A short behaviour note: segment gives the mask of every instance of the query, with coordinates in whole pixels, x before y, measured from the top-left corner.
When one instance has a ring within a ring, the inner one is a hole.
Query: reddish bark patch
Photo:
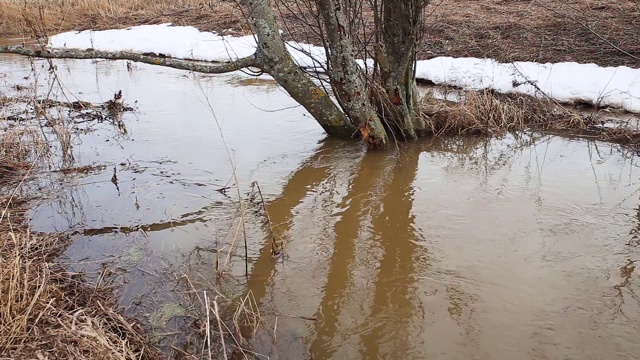
[[[398,106],[398,105],[402,105],[402,99],[400,96],[398,89],[397,88],[393,90],[395,91],[391,97],[391,100],[392,104]]]
[[[367,143],[368,148],[371,150],[381,150],[385,148],[384,144],[381,139],[374,136],[372,131],[368,124],[358,127],[363,140]]]

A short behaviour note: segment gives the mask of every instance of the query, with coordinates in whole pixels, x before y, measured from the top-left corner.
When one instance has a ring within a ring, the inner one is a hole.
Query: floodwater
[[[360,144],[326,139],[321,129],[272,82],[251,80],[246,75],[196,76],[180,71],[137,65],[128,70],[125,62],[55,61],[66,92],[87,101],[107,101],[120,89],[129,103],[136,101],[137,112],[125,115],[127,136],[114,136],[112,128],[103,124],[74,140],[76,165],[100,165],[94,172],[73,174],[42,173],[52,190],[42,192],[43,201],[31,211],[34,231],[68,231],[75,240],[61,259],[70,269],[113,277],[121,304],[132,314],[150,318],[167,304],[181,301],[185,273],[197,289],[208,289],[210,296],[241,297],[249,293],[259,305],[264,330],[258,332],[251,345],[258,354],[281,359],[360,359],[637,359],[640,352],[640,279],[635,267],[640,259],[640,171],[636,158],[609,144],[549,136],[511,135],[491,140],[477,137],[432,139],[382,153],[366,153]],[[258,211],[247,212],[248,273],[246,277],[242,234],[237,232],[237,198],[234,171],[244,198],[255,180],[261,187],[275,237],[286,244],[280,257],[271,256],[271,232]],[[0,56],[0,88],[23,80],[32,67],[24,58]],[[227,274],[220,282],[216,275],[216,248]],[[190,319],[175,320],[169,323],[178,332]],[[42,77],[48,76],[41,60],[33,65]],[[230,244],[239,248],[226,259]],[[111,182],[115,170],[118,182]]]

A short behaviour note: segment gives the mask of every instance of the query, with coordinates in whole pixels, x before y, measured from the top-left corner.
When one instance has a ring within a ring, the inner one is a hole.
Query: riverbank
[[[416,64],[416,80],[436,92],[423,98],[423,108],[426,124],[426,135],[458,135],[462,134],[493,135],[511,131],[554,131],[620,143],[638,149],[639,144],[638,117],[640,106],[636,95],[640,90],[636,83],[640,76],[640,70],[627,67],[602,67],[592,64],[567,63],[545,64],[529,62],[500,63],[489,59],[439,57],[428,60],[418,60]],[[156,52],[177,59],[190,59],[211,62],[224,62],[248,57],[256,51],[255,39],[251,36],[220,36],[188,26],[170,26],[164,24],[131,27],[123,30],[68,32],[49,37],[47,46],[51,48],[88,49],[110,52],[131,51],[142,53]],[[288,40],[287,45],[294,60],[300,67],[312,71],[322,71],[327,61],[322,47]],[[458,92],[453,101],[442,101],[446,96],[436,94],[449,91]]]
[[[420,60],[440,56],[490,58],[500,62],[529,61],[544,63],[572,62],[597,64],[601,66],[640,66],[640,45],[636,36],[640,28],[638,21],[640,11],[634,3],[612,4],[594,0],[545,0],[509,2],[498,0],[480,2],[468,0],[462,1],[445,0],[431,3],[425,12],[425,38],[419,53]],[[45,0],[30,0],[24,1],[0,0],[0,36],[30,36],[35,32],[50,35],[71,30],[104,30],[146,24],[172,23],[176,25],[191,25],[202,31],[212,31],[235,36],[250,34],[251,30],[235,2],[216,0],[185,0],[177,1],[163,0],[152,2],[145,0],[87,0],[70,2]],[[307,37],[299,18],[285,12],[281,14],[287,20],[286,33],[293,40],[314,43]]]
[[[154,358],[155,354],[137,322],[122,316],[111,293],[111,288],[102,284],[90,284],[85,282],[82,274],[67,271],[58,264],[58,256],[71,244],[67,235],[37,233],[30,231],[26,218],[26,212],[31,206],[32,195],[22,187],[24,183],[40,165],[39,161],[45,161],[43,151],[49,145],[36,134],[5,130],[0,137],[0,202],[0,299],[0,358],[30,358],[51,359],[55,358],[148,359]]]

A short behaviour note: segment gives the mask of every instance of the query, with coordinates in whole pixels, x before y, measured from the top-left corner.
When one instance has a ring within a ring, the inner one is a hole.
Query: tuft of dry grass
[[[437,136],[450,134],[463,135],[500,135],[506,132],[521,131],[543,131],[620,143],[636,151],[640,151],[640,129],[637,122],[613,122],[607,118],[607,111],[587,112],[561,105],[547,98],[541,98],[519,94],[502,94],[489,90],[469,91],[464,93],[460,102],[455,102],[436,100],[429,96],[425,97],[422,104],[423,113],[429,133]]]
[[[565,109],[555,104],[550,101],[528,96],[511,96],[499,94],[489,90],[482,91],[472,91],[464,93],[464,99],[458,103],[440,101],[429,99],[423,104],[424,111],[428,118],[429,127],[434,134],[477,134],[486,135],[499,134],[510,131],[525,130],[531,126],[539,127],[544,124],[558,126],[568,113]]]
[[[48,146],[41,140],[41,136],[35,130],[29,129],[8,129],[0,138],[0,185],[9,181],[18,173],[29,169],[28,160],[34,157],[37,152],[44,152],[48,150]]]
[[[91,287],[84,280],[81,275],[67,272],[57,264],[56,257],[68,246],[68,239],[63,236],[31,233],[23,222],[27,203],[24,199],[17,199],[10,195],[5,195],[0,198],[0,307],[0,357],[32,359],[85,358],[116,359],[147,359],[155,357],[155,352],[149,346],[138,324],[122,317],[116,309],[115,303],[109,296],[109,289],[105,287]],[[9,163],[11,167],[3,165],[0,177],[0,187],[7,189],[20,185],[24,172],[30,165],[13,158]],[[3,159],[7,161],[6,152],[2,152]]]
[[[123,318],[114,308],[114,303],[106,295],[105,289],[91,288],[84,283],[79,275],[66,272],[55,263],[55,256],[67,245],[66,238],[54,235],[37,235],[12,222],[20,219],[11,220],[13,211],[5,212],[1,225],[0,251],[0,298],[4,299],[0,305],[0,355],[15,358],[81,358],[130,359],[149,358],[153,353],[148,347],[137,325]]]

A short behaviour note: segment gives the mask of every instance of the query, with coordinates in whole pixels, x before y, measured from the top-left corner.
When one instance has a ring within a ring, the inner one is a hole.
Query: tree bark
[[[333,91],[338,98],[345,111],[352,121],[358,128],[363,138],[372,149],[385,149],[389,143],[386,131],[374,107],[369,100],[368,93],[363,80],[364,75],[354,56],[353,42],[349,35],[347,19],[345,14],[346,6],[342,0],[317,0],[318,7],[324,22],[329,50],[327,55],[329,62],[327,69]]]
[[[299,103],[312,115],[329,135],[344,137],[352,137],[358,130],[324,91],[314,83],[306,73],[299,68],[288,52],[282,39],[268,0],[242,0],[243,4],[249,9],[249,16],[256,32],[258,48],[256,56],[264,71],[268,73]]]
[[[428,3],[428,0],[408,0],[402,1],[382,0],[380,15],[376,27],[383,35],[379,38],[382,42],[378,48],[383,50],[376,53],[380,69],[381,82],[389,101],[387,115],[395,126],[397,131],[407,140],[414,140],[425,132],[426,124],[422,119],[419,107],[419,97],[415,77],[416,50],[420,36],[421,12]]]

